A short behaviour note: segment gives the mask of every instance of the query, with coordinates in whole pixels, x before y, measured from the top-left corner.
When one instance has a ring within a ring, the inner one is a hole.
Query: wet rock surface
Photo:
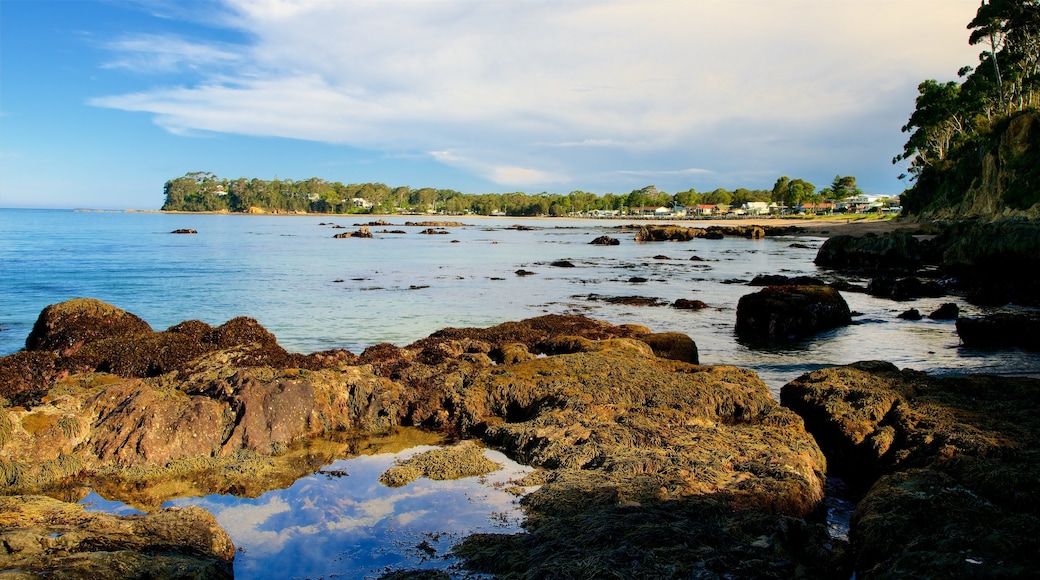
[[[969,347],[994,348],[1020,347],[1031,350],[1040,350],[1040,313],[1030,312],[999,312],[983,316],[971,317],[959,317],[956,321],[956,328],[962,344]]]
[[[913,235],[903,232],[891,232],[881,235],[877,235],[870,233],[863,236],[853,236],[843,235],[832,237],[825,241],[818,251],[815,262],[819,267],[868,272],[891,271],[915,271],[921,267],[923,260],[921,244]]]
[[[222,578],[231,579],[235,549],[230,539],[207,511],[194,507],[161,511],[147,515],[122,517],[86,512],[82,506],[42,496],[0,497],[0,566],[7,575],[19,570],[26,577],[85,578],[120,580],[128,578]]]
[[[852,521],[850,533],[858,578],[895,577],[1022,577],[1040,565],[1040,455],[1040,379],[981,376],[938,378],[875,361],[810,372],[782,388],[781,403],[799,413],[826,453],[832,469],[865,494]]]
[[[851,311],[838,291],[828,286],[769,286],[754,294],[742,296],[738,302],[736,318],[736,333],[745,340],[762,341],[780,341],[812,335],[825,330],[851,324]]]

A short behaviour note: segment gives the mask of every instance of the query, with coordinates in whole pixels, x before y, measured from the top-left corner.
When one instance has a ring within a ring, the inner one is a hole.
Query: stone
[[[935,281],[924,281],[916,277],[902,277],[878,276],[871,280],[866,289],[868,294],[879,297],[902,301],[925,297],[940,297],[946,295],[946,291]]]
[[[708,307],[708,305],[702,301],[698,300],[693,300],[682,298],[678,298],[672,305],[673,308],[688,310],[700,310]]]
[[[956,323],[956,328],[962,345],[977,348],[1000,348],[1019,347],[1032,350],[1040,350],[1040,314],[1022,311],[1017,313],[1000,312],[978,317],[958,317]]]
[[[653,333],[638,336],[638,340],[644,342],[650,346],[656,356],[663,358],[681,361],[699,365],[699,356],[696,343],[686,334],[675,332],[667,332],[665,333]]]
[[[912,308],[908,310],[901,313],[896,317],[907,320],[916,321],[921,320],[923,316],[917,308]]]
[[[960,310],[956,303],[943,303],[935,310],[928,315],[929,318],[935,320],[955,320],[958,318]]]
[[[118,580],[129,578],[202,578],[233,579],[234,544],[208,511],[195,507],[168,509],[145,515],[119,516],[87,511],[80,505],[40,496],[0,496],[0,543],[4,548],[0,553],[0,568],[8,573],[18,570],[36,577],[87,578]]]
[[[64,357],[77,352],[84,344],[108,338],[119,338],[138,335],[151,332],[151,327],[139,317],[96,299],[88,298],[76,298],[44,308],[26,340],[26,349],[30,351],[55,351]]]
[[[755,340],[780,341],[810,336],[826,330],[851,324],[851,311],[839,292],[827,286],[769,286],[754,294],[742,296],[738,302],[736,317],[736,333],[743,339]]]
[[[843,478],[850,488],[864,494],[850,527],[857,578],[906,577],[968,577],[991,574],[1000,578],[1027,575],[1040,563],[1040,418],[1040,379],[995,376],[935,377],[880,361],[870,361],[809,372],[781,388],[781,404],[802,416],[826,455],[831,473]]]
[[[871,233],[861,236],[840,235],[827,239],[820,248],[814,261],[819,267],[826,268],[864,272],[893,271],[915,271],[923,265],[922,249],[918,240],[909,233],[893,232],[878,236]]]
[[[826,285],[821,279],[810,276],[800,276],[790,277],[782,275],[757,275],[746,285],[751,286],[771,286],[794,285],[815,285],[819,286]]]
[[[612,246],[616,245],[620,245],[620,240],[604,235],[605,236],[600,236],[591,241],[589,245],[608,245]]]
[[[197,230],[193,229],[177,229],[170,232],[173,234],[198,234]]]

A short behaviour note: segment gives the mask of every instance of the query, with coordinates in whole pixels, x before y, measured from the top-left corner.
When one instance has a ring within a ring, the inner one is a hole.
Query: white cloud
[[[106,44],[107,48],[117,55],[115,59],[104,64],[103,68],[123,68],[148,73],[171,72],[185,68],[194,69],[216,65],[229,65],[242,61],[242,56],[231,47],[195,43],[176,36],[168,35],[132,34]]]
[[[387,152],[430,151],[433,158],[503,185],[538,186],[614,174],[620,164],[634,177],[660,166],[709,168],[685,175],[732,172],[725,157],[738,150],[758,160],[756,167],[780,167],[801,155],[820,154],[819,136],[889,123],[896,132],[913,106],[914,88],[924,78],[953,75],[959,66],[973,63],[965,26],[977,7],[976,0],[593,1],[337,0],[256,1],[228,0],[229,24],[253,40],[238,46],[186,42],[183,38],[158,37],[155,49],[142,48],[140,35],[110,46],[118,54],[110,65],[138,68],[149,58],[158,67],[193,66],[200,76],[196,84],[96,98],[94,105],[154,114],[158,124],[175,133],[210,131],[322,141]],[[894,100],[902,101],[902,118],[891,118]],[[746,145],[728,145],[731,135]]]

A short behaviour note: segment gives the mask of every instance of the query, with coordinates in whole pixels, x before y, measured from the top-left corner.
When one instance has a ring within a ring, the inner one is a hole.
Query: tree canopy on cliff
[[[910,135],[901,154],[892,159],[895,164],[909,161],[907,172],[913,185],[904,198],[904,206],[913,214],[940,203],[950,205],[957,202],[974,174],[964,163],[971,164],[971,150],[977,159],[993,148],[995,137],[1007,129],[1009,119],[1040,107],[1040,0],[983,0],[973,20],[967,26],[969,43],[983,48],[976,66],[964,66],[958,73],[962,80],[943,83],[931,79],[919,84],[915,110],[902,130]],[[1029,194],[1012,199],[1014,209],[1026,209],[1035,202]]]

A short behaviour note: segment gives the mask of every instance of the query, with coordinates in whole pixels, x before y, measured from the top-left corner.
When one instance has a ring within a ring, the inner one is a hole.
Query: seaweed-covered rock
[[[874,296],[902,301],[925,297],[940,297],[945,295],[946,291],[936,281],[925,281],[915,277],[903,277],[879,276],[872,279],[867,287],[867,293]]]
[[[684,310],[699,310],[709,307],[706,303],[700,300],[680,298],[671,304],[673,308]]]
[[[612,349],[546,357],[505,368],[483,369],[447,394],[460,427],[481,433],[484,440],[523,461],[546,469],[543,486],[522,500],[527,512],[526,535],[477,534],[454,549],[474,570],[506,576],[549,574],[580,578],[591,569],[634,578],[714,576],[739,572],[743,577],[780,578],[811,569],[814,576],[841,575],[840,555],[822,527],[797,518],[815,511],[822,498],[823,463],[814,443],[803,434],[799,419],[778,406],[755,374],[731,367],[703,367]]]
[[[92,298],[77,298],[44,308],[26,340],[26,349],[32,351],[46,350],[56,351],[64,357],[76,352],[85,344],[102,339],[131,337],[153,331],[151,327],[142,319],[121,309]]]
[[[868,489],[849,530],[856,556],[857,578],[971,576],[992,574],[998,577],[1017,577],[1036,569],[1040,555],[1040,420],[1040,379],[980,376],[938,378],[880,362],[865,362],[806,373],[781,389],[781,403],[801,415],[828,457],[830,468],[858,490]]]
[[[91,578],[106,580],[122,580],[126,578],[233,578],[234,545],[209,512],[199,508],[169,509],[146,515],[120,516],[88,512],[80,505],[40,496],[0,496],[0,543],[4,548],[0,553],[0,567],[8,573],[18,570],[34,577]]]
[[[861,236],[842,235],[833,237],[825,241],[818,251],[815,262],[819,267],[845,270],[873,272],[878,271],[915,271],[923,265],[922,249],[918,240],[909,233],[893,232],[879,236],[872,233]]]
[[[676,332],[668,332],[664,333],[654,333],[638,336],[639,340],[649,345],[656,356],[695,364],[699,364],[699,357],[697,345],[688,335]]]
[[[809,336],[825,330],[851,324],[851,312],[847,304],[838,291],[826,286],[770,286],[754,294],[742,296],[738,302],[736,317],[736,333],[744,339],[774,341]]]
[[[610,245],[608,246],[620,245],[620,240],[609,236],[603,235],[605,236],[600,236],[589,242],[592,245]]]
[[[969,347],[996,348],[1018,347],[1034,350],[1040,350],[1040,314],[1028,312],[999,312],[983,316],[973,317],[958,317],[956,323],[956,328],[962,344]]]

